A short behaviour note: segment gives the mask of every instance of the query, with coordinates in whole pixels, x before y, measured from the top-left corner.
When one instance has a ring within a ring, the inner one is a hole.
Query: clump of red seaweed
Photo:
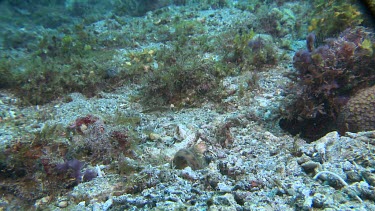
[[[342,99],[347,99],[354,95],[358,90],[374,85],[375,73],[375,61],[373,58],[373,51],[375,39],[373,34],[363,27],[357,27],[352,29],[348,29],[341,33],[339,37],[327,39],[325,45],[314,48],[315,35],[311,34],[306,37],[307,48],[296,52],[293,61],[294,66],[297,71],[296,84],[292,93],[296,96],[293,102],[288,108],[288,116],[280,121],[280,126],[294,135],[299,134],[303,137],[312,140],[319,138],[329,132],[336,129],[336,120],[341,109],[345,104]]]
[[[78,133],[83,134],[83,130],[82,127],[86,127],[98,121],[100,119],[97,117],[89,114],[84,117],[81,117],[77,118],[73,124],[69,126],[69,128],[74,129],[78,132]]]

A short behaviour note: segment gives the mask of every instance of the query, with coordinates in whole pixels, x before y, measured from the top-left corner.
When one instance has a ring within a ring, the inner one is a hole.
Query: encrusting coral
[[[375,86],[359,91],[354,97],[352,97],[344,107],[339,115],[338,122],[338,128],[341,134],[347,131],[354,132],[364,131],[371,130],[375,130]]]

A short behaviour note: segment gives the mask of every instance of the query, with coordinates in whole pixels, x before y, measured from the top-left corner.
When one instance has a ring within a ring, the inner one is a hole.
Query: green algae
[[[329,0],[331,1],[318,0],[313,1],[314,8],[312,17],[308,30],[311,32],[312,31],[316,33],[320,37],[325,38],[334,36],[346,29],[354,27],[359,25],[363,22],[364,18],[363,14],[361,12],[359,7],[354,0],[347,1],[341,0],[337,1]]]

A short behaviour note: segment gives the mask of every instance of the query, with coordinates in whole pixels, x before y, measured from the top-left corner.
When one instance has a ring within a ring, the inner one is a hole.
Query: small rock
[[[66,208],[68,206],[68,202],[66,201],[61,201],[56,205],[61,208]]]
[[[42,201],[40,202],[44,204],[49,202],[51,198],[50,196],[45,196],[47,197],[43,197],[40,201]]]
[[[326,197],[324,195],[320,193],[316,193],[315,195],[314,193],[313,200],[313,207],[316,208],[322,208],[324,204],[325,200],[326,202]]]
[[[80,132],[81,130],[84,134],[87,129],[88,128],[87,125],[83,124],[80,126]]]
[[[184,178],[190,180],[196,180],[198,179],[198,175],[194,172],[190,166],[186,167],[186,168],[182,170],[181,175]]]
[[[350,182],[360,182],[362,179],[361,175],[357,172],[353,170],[354,171],[349,171],[345,172],[347,176],[347,180]]]
[[[375,186],[375,175],[372,173],[365,171],[363,173],[362,171],[362,176],[363,176],[366,182],[372,186]]]
[[[307,162],[302,164],[301,166],[304,170],[305,172],[310,173],[310,172],[314,172],[315,169],[321,166],[321,164],[317,162],[309,161]]]
[[[227,194],[220,196],[214,196],[212,199],[213,204],[211,208],[210,206],[210,210],[237,210],[236,207],[237,204],[234,198],[233,194],[227,193]]]
[[[104,211],[109,210],[113,203],[113,199],[109,198],[111,199],[108,199],[102,206],[102,210]]]
[[[150,140],[155,141],[156,140],[160,140],[161,139],[161,135],[154,133],[150,133],[149,136]]]
[[[218,183],[218,190],[222,192],[230,192],[232,191],[233,187],[228,185],[224,183]]]

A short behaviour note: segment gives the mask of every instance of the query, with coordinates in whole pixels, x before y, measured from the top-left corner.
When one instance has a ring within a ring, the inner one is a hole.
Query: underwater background
[[[0,0],[0,137],[0,210],[279,210],[375,210],[375,40],[374,27],[375,1],[335,0],[292,1],[282,0],[65,0]]]

